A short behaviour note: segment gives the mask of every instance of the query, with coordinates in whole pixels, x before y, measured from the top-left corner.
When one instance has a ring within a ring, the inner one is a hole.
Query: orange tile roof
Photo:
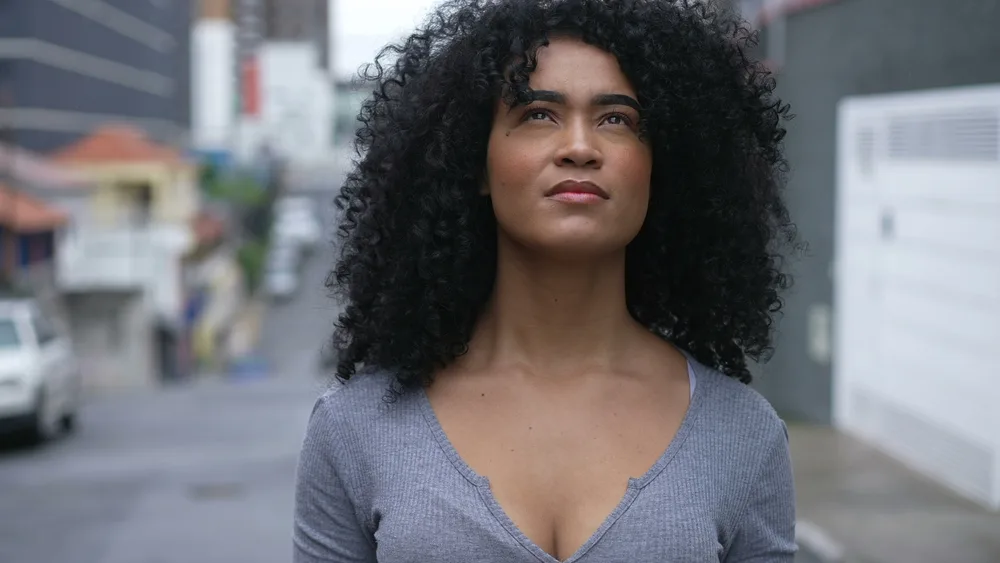
[[[65,224],[68,219],[67,214],[51,206],[40,200],[4,185],[0,183],[0,225],[16,232],[27,234],[52,230]]]
[[[151,140],[139,129],[126,125],[109,125],[98,129],[88,136],[54,153],[51,159],[61,163],[88,163],[155,162],[173,164],[183,164],[185,160],[179,151]]]
[[[65,189],[69,190],[80,189],[91,189],[96,185],[88,182],[83,175],[69,167],[59,165],[40,155],[13,145],[0,143],[0,170],[6,170],[14,182],[33,184],[44,188]]]

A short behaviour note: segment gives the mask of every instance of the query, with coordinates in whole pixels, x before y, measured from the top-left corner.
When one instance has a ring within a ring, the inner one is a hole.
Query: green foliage
[[[203,184],[204,193],[210,198],[229,202],[242,206],[254,207],[263,204],[267,198],[265,188],[254,179],[245,175],[228,176],[218,177],[207,183]]]
[[[208,185],[213,184],[218,180],[220,174],[217,166],[211,163],[206,163],[201,166],[200,171],[200,184],[203,188]]]
[[[256,207],[266,202],[266,188],[253,177],[246,172],[235,170],[224,171],[210,163],[202,166],[199,178],[202,192],[211,199],[228,202],[243,207]]]
[[[248,291],[254,293],[260,285],[263,276],[267,252],[267,245],[266,241],[251,239],[242,245],[237,252],[237,260],[243,272]]]
[[[201,168],[200,181],[202,193],[209,199],[226,204],[232,208],[240,225],[240,230],[246,241],[237,251],[237,261],[244,275],[248,291],[255,292],[262,282],[265,267],[270,227],[270,210],[273,203],[273,190],[266,185],[266,178],[247,169],[230,169],[222,170],[211,164],[207,164]]]

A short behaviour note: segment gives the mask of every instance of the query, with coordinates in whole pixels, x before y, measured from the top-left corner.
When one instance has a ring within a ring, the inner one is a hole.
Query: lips
[[[605,200],[609,199],[609,195],[599,186],[593,182],[581,180],[565,180],[552,187],[544,196],[550,197],[562,194],[576,194],[596,196]]]

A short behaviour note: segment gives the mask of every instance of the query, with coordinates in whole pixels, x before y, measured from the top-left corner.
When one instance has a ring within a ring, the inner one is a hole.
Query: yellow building
[[[104,386],[147,384],[179,374],[184,360],[185,305],[189,297],[185,258],[197,244],[194,228],[200,205],[197,164],[186,159],[179,151],[151,140],[140,129],[110,124],[53,154],[51,159],[88,181],[94,187],[61,238],[57,272],[60,290],[74,296],[70,315],[78,325],[80,347]],[[120,354],[110,365],[104,358],[116,349]],[[129,343],[116,348],[108,344],[117,340]]]
[[[186,159],[175,149],[155,143],[139,130],[126,126],[113,125],[102,128],[53,155],[54,160],[77,171],[94,184],[92,215],[98,225],[108,227],[159,225],[174,225],[188,227],[194,221],[199,209],[199,194],[196,164]]]

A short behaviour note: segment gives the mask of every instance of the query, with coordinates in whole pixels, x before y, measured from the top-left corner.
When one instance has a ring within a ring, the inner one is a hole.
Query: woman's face
[[[539,50],[536,70],[530,75],[531,101],[512,107],[501,103],[496,112],[488,145],[486,190],[490,193],[501,236],[526,247],[570,257],[585,257],[623,250],[641,228],[647,212],[652,162],[651,149],[639,136],[640,113],[635,92],[612,55],[575,39],[557,38]]]

